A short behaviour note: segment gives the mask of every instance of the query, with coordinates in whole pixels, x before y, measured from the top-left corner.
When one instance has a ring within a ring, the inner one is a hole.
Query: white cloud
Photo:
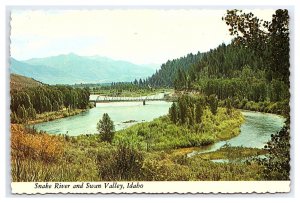
[[[223,42],[229,42],[232,38],[228,33],[227,28],[221,17],[225,14],[226,10],[202,10],[198,9],[180,10],[136,9],[107,10],[58,10],[54,11],[46,10],[25,10],[21,11],[17,10],[12,11],[11,32],[11,53],[14,58],[21,59],[46,56],[72,52],[82,55],[100,55],[118,59],[127,60],[138,63],[162,63],[169,59],[176,58],[187,54],[191,52],[206,51],[217,46]],[[254,12],[265,16],[270,14],[270,10]]]

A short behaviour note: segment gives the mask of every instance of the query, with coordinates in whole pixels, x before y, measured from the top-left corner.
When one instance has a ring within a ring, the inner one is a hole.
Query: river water
[[[219,149],[226,144],[233,146],[240,146],[254,148],[264,148],[265,145],[270,139],[271,134],[277,133],[283,127],[285,119],[278,115],[265,113],[245,111],[241,111],[245,118],[245,122],[241,125],[241,131],[239,135],[231,139],[225,141],[221,141],[211,145],[202,147],[199,147],[199,149],[187,155],[190,157],[196,154],[209,152],[218,150]]]
[[[124,129],[134,124],[147,121],[150,121],[160,116],[168,114],[168,110],[172,103],[163,101],[147,101],[145,106],[141,102],[122,102],[98,103],[96,107],[87,111],[77,115],[48,122],[36,124],[35,127],[38,130],[42,130],[47,132],[50,134],[67,134],[71,136],[76,136],[82,134],[92,134],[97,133],[96,127],[97,123],[104,113],[108,113],[111,118],[114,122],[116,130]],[[240,135],[229,140],[225,141],[221,141],[209,146],[201,147],[193,153],[200,153],[214,151],[218,149],[227,143],[233,146],[239,146],[259,148],[263,148],[266,143],[270,138],[270,134],[278,132],[284,124],[284,118],[278,115],[244,111],[242,112],[245,117],[245,123],[242,124]]]
[[[115,130],[120,130],[128,127],[134,124],[146,121],[150,121],[163,115],[166,115],[172,103],[163,101],[146,101],[146,105],[143,105],[142,101],[138,102],[121,102],[101,103],[97,103],[97,106],[87,111],[74,116],[64,118],[43,123],[35,124],[35,128],[38,130],[42,130],[47,132],[50,134],[67,134],[71,136],[76,136],[82,134],[92,134],[97,133],[96,127],[98,122],[102,117],[104,113],[108,113],[108,114],[113,121],[115,126]]]

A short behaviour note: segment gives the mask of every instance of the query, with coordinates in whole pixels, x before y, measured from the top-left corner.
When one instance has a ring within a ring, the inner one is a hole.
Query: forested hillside
[[[288,15],[287,10],[277,10],[273,17],[271,22],[264,21],[256,17],[251,13],[244,13],[238,10],[229,10],[223,19],[228,26],[230,34],[235,37],[231,44],[227,45],[223,44],[214,49],[202,54],[198,53],[197,55],[190,54],[184,57],[170,61],[162,65],[161,69],[146,81],[149,85],[156,86],[171,86],[180,91],[196,91],[208,95],[216,94],[219,99],[231,98],[236,107],[244,107],[249,100],[258,103],[256,107],[250,110],[265,110],[267,106],[271,108],[268,112],[282,113],[287,110],[289,99],[289,46]],[[271,102],[282,102],[276,104]]]
[[[189,69],[193,65],[198,63],[202,57],[202,53],[198,52],[197,54],[193,54],[191,53],[186,56],[177,59],[171,60],[169,60],[165,63],[161,65],[161,69],[154,74],[146,80],[147,81],[145,82],[154,87],[173,87],[174,85],[174,79],[176,76],[177,71],[181,70],[185,71]]]

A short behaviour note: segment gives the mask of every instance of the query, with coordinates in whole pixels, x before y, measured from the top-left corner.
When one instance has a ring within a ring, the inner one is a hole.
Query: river
[[[143,105],[142,101],[137,102],[119,102],[101,103],[97,103],[96,107],[81,113],[77,115],[60,119],[42,123],[35,124],[35,128],[38,130],[42,130],[47,132],[50,134],[67,134],[71,136],[76,136],[82,134],[92,134],[97,133],[96,127],[98,122],[102,117],[104,113],[108,113],[108,114],[113,121],[115,126],[115,130],[120,130],[128,127],[134,124],[147,121],[150,121],[163,115],[166,115],[172,103],[163,101],[146,101],[146,105]]]
[[[141,102],[121,102],[101,103],[97,103],[97,107],[91,109],[87,111],[74,116],[51,121],[43,123],[35,124],[35,129],[45,131],[51,134],[67,134],[71,136],[76,136],[82,134],[92,134],[97,133],[96,127],[97,123],[104,113],[108,113],[111,118],[114,122],[116,130],[120,130],[128,127],[134,124],[147,121],[150,121],[160,116],[167,114],[171,103],[163,101],[147,101],[145,106]],[[200,153],[214,151],[218,149],[227,143],[233,146],[239,146],[259,148],[263,148],[266,143],[270,138],[270,134],[278,132],[284,124],[284,118],[278,115],[255,112],[243,111],[242,112],[245,117],[245,121],[241,127],[241,132],[238,136],[226,141],[221,141],[209,146],[201,147],[190,155],[192,156],[196,153]]]
[[[241,111],[245,118],[245,122],[241,125],[241,131],[239,135],[231,139],[225,141],[221,141],[211,145],[202,147],[191,153],[187,155],[190,157],[196,154],[209,152],[218,150],[219,149],[226,144],[233,146],[240,146],[254,148],[264,148],[265,145],[270,139],[271,134],[274,134],[279,131],[283,127],[285,119],[281,116],[273,114],[245,111]]]

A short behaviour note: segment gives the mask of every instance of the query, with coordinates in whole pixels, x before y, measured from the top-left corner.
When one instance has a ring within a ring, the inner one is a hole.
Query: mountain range
[[[96,56],[81,56],[71,53],[72,54],[61,55],[42,58],[36,58],[22,61],[11,58],[10,65],[10,72],[28,77],[29,77],[47,84],[58,84],[93,83],[127,82],[129,82],[140,78],[144,79],[152,75],[160,66],[154,64],[148,65],[138,65],[127,61],[115,60],[106,57]]]

